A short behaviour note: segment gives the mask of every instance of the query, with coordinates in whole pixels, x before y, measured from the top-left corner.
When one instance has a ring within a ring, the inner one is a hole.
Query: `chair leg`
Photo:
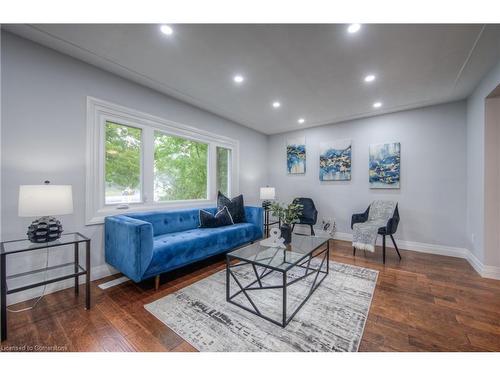
[[[386,238],[384,234],[383,236],[383,262],[385,265],[386,255]]]
[[[295,225],[296,224],[292,224],[292,228],[291,232],[293,233]]]
[[[156,275],[158,276],[155,276],[155,291],[158,291],[159,290],[160,282],[160,275]]]
[[[313,227],[313,225],[310,225],[311,235],[312,236],[316,235],[315,234]]]
[[[399,250],[394,239],[392,235],[390,235],[390,236],[395,248],[400,260],[403,258],[401,256]]]

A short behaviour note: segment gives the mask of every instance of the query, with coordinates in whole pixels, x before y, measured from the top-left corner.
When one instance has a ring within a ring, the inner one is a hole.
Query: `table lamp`
[[[50,181],[45,181],[45,185],[20,185],[19,194],[18,215],[21,217],[37,217],[28,228],[27,236],[31,242],[38,243],[50,242],[60,238],[63,231],[61,222],[52,215],[64,215],[73,213],[72,185],[50,185]]]
[[[270,201],[275,199],[275,188],[273,187],[261,187],[260,190],[260,199],[263,200],[262,207],[267,210],[271,204],[271,202]]]

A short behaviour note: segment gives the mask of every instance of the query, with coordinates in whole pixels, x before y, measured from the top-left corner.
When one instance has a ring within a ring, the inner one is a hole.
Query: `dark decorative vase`
[[[41,243],[50,242],[56,240],[61,237],[63,231],[62,226],[60,221],[53,217],[45,216],[32,222],[28,229],[27,235],[29,240],[34,243]]]
[[[284,244],[287,245],[291,243],[292,237],[292,227],[288,224],[282,224],[280,228],[281,232],[281,236],[284,240]]]

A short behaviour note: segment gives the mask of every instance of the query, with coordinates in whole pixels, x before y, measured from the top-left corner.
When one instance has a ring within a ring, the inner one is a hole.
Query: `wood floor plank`
[[[351,243],[335,240],[330,243],[331,259],[340,262],[378,270],[379,274],[372,304],[359,350],[364,351],[500,351],[500,281],[481,278],[464,259],[454,258],[401,250],[403,261],[399,260],[394,250],[388,249],[386,265],[382,263],[381,250],[378,246],[375,253],[358,252],[357,256],[353,258]],[[130,281],[102,291],[97,285],[121,276],[115,275],[92,283],[92,308],[89,312],[84,309],[84,298],[83,287],[79,296],[75,297],[71,288],[45,296],[35,310],[15,314],[9,313],[9,339],[1,344],[0,351],[39,345],[40,350],[91,351],[195,351],[194,347],[144,309],[144,305],[170,294],[225,268],[224,256],[219,256],[161,276],[160,290],[155,291],[153,279],[136,284]],[[27,306],[34,301],[29,301],[10,308],[19,308]]]
[[[470,333],[467,335],[472,345],[481,349],[485,351],[496,351],[496,352],[500,351],[500,337],[496,335],[491,335],[483,331],[477,334]]]

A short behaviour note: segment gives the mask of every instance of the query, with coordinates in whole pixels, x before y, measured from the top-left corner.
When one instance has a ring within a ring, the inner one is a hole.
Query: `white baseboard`
[[[487,278],[493,279],[500,280],[500,267],[485,265],[471,252],[469,251],[466,258],[471,265],[482,277]]]
[[[431,254],[455,257],[466,259],[469,263],[481,277],[500,280],[500,267],[490,266],[484,265],[469,249],[463,248],[432,244],[401,240],[397,240],[398,247],[401,249]],[[352,234],[348,233],[336,232],[334,238],[339,240],[352,241]],[[386,246],[390,248],[394,248],[391,240],[386,242]]]
[[[462,258],[466,258],[469,250],[462,248],[440,245],[431,244],[411,241],[402,240],[398,239],[397,242],[398,248],[408,250],[439,255],[449,256]],[[352,241],[352,233],[343,233],[339,232],[335,234],[335,239],[343,240],[348,241]],[[386,242],[386,246],[390,248],[394,248],[392,242],[389,238]],[[377,240],[377,245],[381,245],[381,236]]]
[[[500,280],[500,267],[492,266],[483,266],[483,268],[481,272],[479,272],[482,277],[493,279]]]
[[[469,252],[465,258],[469,263],[475,270],[478,273],[482,276],[484,277],[483,275],[484,271],[484,266],[482,262],[471,252],[469,250]]]
[[[7,305],[11,305],[28,300],[39,297],[42,291],[43,291],[43,287],[39,287],[10,295],[7,296]],[[119,272],[112,267],[106,264],[91,268],[91,281],[96,280],[115,274]],[[49,294],[61,290],[73,287],[74,283],[74,279],[69,279],[59,282],[55,283],[46,285],[45,294]],[[81,284],[85,283],[85,279],[84,276],[81,276],[79,282]]]

